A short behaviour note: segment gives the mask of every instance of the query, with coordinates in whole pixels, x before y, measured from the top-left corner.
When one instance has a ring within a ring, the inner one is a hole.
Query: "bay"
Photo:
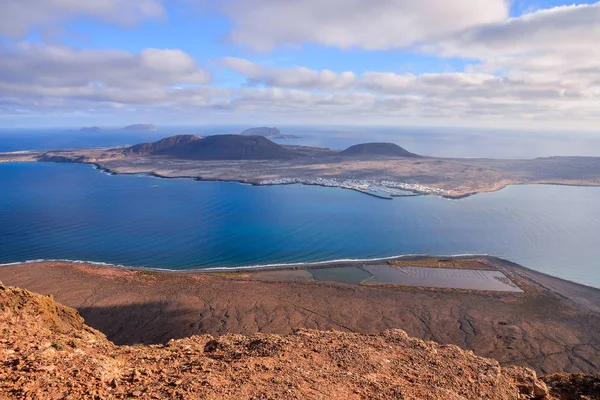
[[[384,257],[405,254],[488,254],[502,257],[548,274],[600,288],[600,188],[540,185],[510,186],[498,192],[481,194],[460,200],[450,200],[429,196],[382,200],[348,190],[296,185],[259,187],[225,182],[200,182],[187,179],[162,179],[145,176],[107,175],[87,165],[43,163],[0,163],[0,264],[35,259],[70,259],[169,269],[189,269]]]

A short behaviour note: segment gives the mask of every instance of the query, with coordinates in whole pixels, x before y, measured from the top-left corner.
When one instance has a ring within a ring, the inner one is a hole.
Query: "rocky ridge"
[[[292,152],[262,136],[232,135],[218,135],[203,137],[191,135],[178,135],[155,142],[135,145],[122,150],[122,154],[129,155],[157,155],[188,160],[254,160],[287,159],[293,156]]]
[[[148,155],[158,152],[164,151],[173,147],[181,145],[196,140],[202,139],[202,137],[191,135],[177,135],[175,136],[168,137],[155,142],[143,143],[138,144],[128,147],[123,150],[123,154]]]
[[[298,330],[287,336],[269,334],[241,335],[226,335],[219,338],[205,335],[170,341],[164,345],[115,346],[103,334],[87,326],[75,310],[56,303],[55,299],[0,284],[0,395],[12,398],[168,398],[341,398],[466,399],[477,398],[510,399],[553,398],[546,385],[532,370],[521,367],[503,368],[494,360],[479,357],[454,345],[442,345],[408,337],[402,330],[391,330],[379,335],[366,335],[328,331]],[[562,375],[554,381],[580,396],[563,398],[593,398],[586,391],[576,390],[569,383],[569,376]]]

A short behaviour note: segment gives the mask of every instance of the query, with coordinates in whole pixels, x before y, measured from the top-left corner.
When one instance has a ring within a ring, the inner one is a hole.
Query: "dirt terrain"
[[[302,280],[276,281],[261,278],[260,274],[244,272],[222,273],[172,273],[64,263],[41,263],[0,267],[0,279],[7,284],[21,287],[47,295],[51,294],[61,303],[77,309],[89,325],[101,331],[117,344],[155,344],[199,334],[211,335],[269,333],[288,334],[299,328],[378,334],[390,329],[402,329],[411,336],[444,344],[455,344],[480,356],[497,359],[501,365],[517,365],[531,367],[540,373],[561,372],[600,373],[600,290],[553,278],[497,259],[461,260],[468,268],[485,262],[489,268],[501,270],[525,292],[511,293],[405,287],[383,287],[350,285]],[[419,260],[424,265],[431,265],[431,260]]]
[[[554,157],[529,160],[477,159],[458,159],[423,157],[389,157],[373,155],[360,155],[356,157],[341,156],[342,152],[325,149],[297,146],[282,146],[299,157],[265,160],[190,160],[161,155],[149,155],[145,153],[128,154],[124,149],[101,149],[6,153],[0,154],[0,162],[50,161],[61,162],[92,163],[107,171],[118,174],[130,174],[145,173],[167,178],[184,177],[206,180],[236,181],[257,184],[263,181],[286,178],[299,179],[327,178],[341,180],[357,180],[388,181],[424,186],[444,190],[443,197],[458,198],[482,192],[496,191],[510,184],[552,184],[600,186],[600,157]]]
[[[544,378],[549,386],[531,370],[523,367],[502,367],[497,361],[479,357],[456,346],[439,344],[411,338],[402,330],[391,330],[377,335],[299,330],[288,335],[258,334],[250,336],[228,335],[217,338],[205,335],[170,341],[166,344],[146,346],[117,346],[107,340],[103,334],[87,326],[75,310],[57,303],[51,298],[0,284],[0,394],[3,398],[56,399],[171,398],[175,399],[198,398],[368,399],[379,398],[424,399],[597,399],[600,376],[552,375]]]

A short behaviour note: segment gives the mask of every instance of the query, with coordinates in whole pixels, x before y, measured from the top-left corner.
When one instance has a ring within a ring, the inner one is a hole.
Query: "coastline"
[[[188,179],[200,182],[220,182],[235,183],[259,187],[272,186],[298,185],[350,190],[384,200],[407,197],[434,196],[450,200],[459,200],[467,198],[483,193],[491,193],[499,191],[509,186],[516,185],[548,185],[582,187],[600,187],[600,183],[578,183],[563,183],[550,181],[546,182],[503,182],[497,185],[479,190],[458,194],[447,194],[427,193],[409,189],[401,190],[412,194],[402,195],[393,195],[389,198],[380,196],[370,192],[349,187],[324,185],[315,183],[304,183],[300,182],[286,183],[269,183],[265,184],[258,181],[243,179],[227,179],[205,178],[189,175],[167,176],[154,171],[146,172],[129,172],[117,171],[104,166],[95,162],[69,162],[67,163],[87,165],[91,165],[94,169],[111,176],[125,175],[154,177],[160,179]],[[65,163],[60,161],[41,161],[37,160],[9,161],[0,160],[0,163],[26,163],[30,162],[35,163]]]
[[[399,195],[382,196],[367,190],[361,190],[356,188],[341,186],[333,186],[315,183],[296,182],[282,183],[261,183],[261,181],[256,181],[229,179],[215,179],[213,178],[205,179],[201,177],[185,175],[177,176],[170,176],[162,175],[156,172],[123,172],[115,171],[96,163],[85,163],[83,162],[79,164],[88,164],[93,165],[94,169],[98,170],[109,175],[131,175],[148,176],[163,179],[189,179],[200,182],[227,182],[250,185],[258,187],[273,186],[299,185],[308,186],[314,186],[347,190],[350,190],[384,200],[391,200],[395,198],[424,196],[434,194],[432,193],[425,193],[414,190],[401,190],[413,194]],[[454,197],[445,195],[439,195],[440,197],[452,199]],[[469,195],[456,197],[459,198],[470,196],[472,194],[467,194]]]
[[[174,177],[172,176],[167,176],[154,172],[120,172],[114,171],[95,163],[90,163],[95,169],[107,174],[115,176],[118,175],[128,175],[147,176],[162,179],[188,179],[200,182],[228,182],[249,185],[258,187],[273,186],[299,185],[341,189],[355,191],[359,193],[368,195],[377,198],[387,200],[391,200],[392,198],[383,197],[370,192],[342,186],[330,186],[317,184],[301,183],[271,183],[265,184],[258,181],[237,180],[233,179],[203,179],[202,177],[188,176],[183,175]],[[407,191],[415,194],[411,195],[403,196],[391,196],[394,197],[412,197],[426,195],[426,194],[413,191]],[[80,163],[84,165],[89,163]]]
[[[579,287],[584,290],[598,291],[598,310],[600,314],[600,288],[569,280],[536,270],[500,257],[483,254],[463,254],[445,255],[423,254],[404,254],[385,257],[325,260],[321,261],[285,263],[262,264],[242,266],[197,268],[187,269],[174,269],[126,265],[97,261],[62,259],[39,259],[0,263],[0,269],[4,267],[26,265],[56,263],[60,263],[89,266],[101,268],[113,268],[134,271],[149,271],[168,274],[196,275],[225,274],[248,273],[272,271],[299,270],[334,268],[341,268],[358,264],[366,266],[398,261],[407,262],[433,259],[456,260],[479,260],[489,265],[490,269],[499,268],[507,268],[523,273],[538,284],[546,283],[553,287],[558,287],[557,283]]]
[[[331,186],[313,183],[303,183],[299,182],[287,183],[269,183],[265,184],[258,181],[241,180],[231,179],[205,179],[201,177],[185,175],[177,176],[168,176],[155,172],[122,172],[113,170],[94,162],[73,162],[77,164],[90,164],[96,169],[109,175],[131,175],[148,176],[163,179],[189,179],[201,182],[229,182],[243,184],[260,187],[265,186],[277,186],[294,185],[315,186],[327,188],[331,188],[351,190],[377,198],[382,199],[389,200],[389,198],[379,196],[370,192],[342,186]],[[450,200],[459,200],[474,196],[483,193],[491,193],[499,191],[509,186],[526,185],[550,185],[580,187],[600,187],[600,183],[565,183],[550,181],[528,182],[514,182],[501,182],[488,188],[459,194],[445,194],[429,193],[406,189],[402,191],[413,194],[407,195],[391,195],[392,198],[427,196],[431,195]],[[22,161],[25,162],[49,162],[47,161]]]
[[[132,175],[141,174],[165,179],[184,178],[210,182],[234,182],[259,186],[286,184],[298,184],[348,189],[382,199],[395,199],[397,194],[435,195],[443,198],[456,200],[482,193],[499,191],[509,185],[536,184],[600,187],[600,158],[562,157],[526,160],[435,158],[437,157],[376,159],[366,158],[349,159],[337,156],[319,156],[289,160],[192,160],[155,156],[124,156],[118,149],[98,148],[90,149],[0,153],[0,162],[49,162],[89,164],[103,172],[113,175],[125,174]]]

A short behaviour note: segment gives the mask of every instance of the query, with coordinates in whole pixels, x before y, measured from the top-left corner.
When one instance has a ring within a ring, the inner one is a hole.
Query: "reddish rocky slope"
[[[0,397],[19,398],[126,398],[131,397],[154,398],[271,398],[277,394],[278,398],[389,398],[450,399],[483,398],[507,399],[530,398],[551,398],[545,385],[532,370],[520,367],[503,368],[494,360],[479,357],[454,345],[441,345],[408,337],[402,330],[392,330],[376,336],[328,331],[299,330],[288,336],[261,334],[251,336],[227,335],[217,339],[206,335],[171,341],[165,345],[141,346],[117,346],[107,340],[103,334],[87,326],[75,310],[56,303],[53,299],[24,290],[0,285]],[[572,386],[572,376],[553,377],[556,384],[582,398],[582,390]],[[579,381],[593,386],[595,378],[578,376]]]

